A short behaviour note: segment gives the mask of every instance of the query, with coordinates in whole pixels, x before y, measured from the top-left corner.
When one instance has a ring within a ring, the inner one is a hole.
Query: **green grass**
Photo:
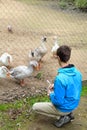
[[[87,8],[87,0],[75,0],[75,3],[78,8]]]
[[[61,0],[59,4],[60,8],[64,9],[68,8],[66,7],[68,6],[66,1],[64,0],[62,0],[62,2]]]
[[[45,101],[49,101],[48,97],[46,95],[44,96],[33,97],[29,98],[25,98],[21,100],[13,102],[13,103],[0,104],[0,130],[17,130],[19,128],[24,128],[26,124],[26,122],[30,121],[29,120],[29,118],[33,119],[33,115],[30,116],[30,112],[29,111],[34,103],[36,102]]]
[[[87,96],[87,86],[83,86],[82,89],[81,96]]]
[[[26,122],[29,122],[29,118],[33,119],[34,117],[34,115],[31,115],[30,117],[30,113],[29,111],[34,103],[36,102],[40,102],[40,101],[44,102],[45,101],[49,101],[49,100],[48,96],[44,95],[45,96],[40,96],[28,98],[25,98],[21,100],[13,102],[14,103],[10,103],[0,104],[0,130],[17,130],[19,128],[23,130],[23,129],[26,125]],[[84,86],[82,89],[81,97],[82,96],[86,96],[87,94],[87,86]]]

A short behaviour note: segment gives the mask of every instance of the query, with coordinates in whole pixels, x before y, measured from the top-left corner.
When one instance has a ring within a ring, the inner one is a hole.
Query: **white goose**
[[[30,50],[29,54],[29,58],[32,60],[35,60],[39,62],[39,67],[40,65],[40,63],[42,59],[45,55],[47,53],[47,49],[45,43],[47,40],[46,36],[43,36],[41,40],[41,42],[40,46],[34,49],[35,50]]]
[[[8,78],[10,75],[9,71],[6,66],[1,66],[0,69],[0,78]]]
[[[8,67],[9,67],[13,60],[11,55],[6,52],[7,53],[3,53],[0,57],[0,62],[4,65]]]
[[[33,73],[35,67],[36,70],[38,66],[38,62],[34,60],[32,62],[31,60],[28,66],[21,65],[11,69],[10,72],[10,77],[14,78],[20,81],[20,85],[23,86],[25,85],[24,79],[28,77]]]
[[[54,44],[51,50],[53,57],[56,57],[56,52],[59,47],[58,43],[58,39],[56,35],[53,39],[54,40]]]
[[[43,36],[41,40],[42,41],[40,46],[37,48],[38,54],[39,56],[40,54],[41,58],[40,60],[42,60],[42,59],[45,55],[47,53],[47,49],[45,44],[47,41],[47,40],[46,36]]]
[[[41,58],[41,55],[39,55],[39,51],[37,47],[36,49],[32,50],[33,49],[30,50],[29,55],[30,60],[35,60],[39,62]]]

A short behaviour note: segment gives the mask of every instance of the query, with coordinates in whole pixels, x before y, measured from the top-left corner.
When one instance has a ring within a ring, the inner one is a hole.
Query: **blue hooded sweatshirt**
[[[82,86],[82,76],[80,72],[76,69],[74,65],[69,65],[69,66],[62,68],[58,69],[58,74],[55,78],[54,83],[54,90],[51,94],[50,92],[50,99],[52,103],[53,103],[56,108],[57,109],[62,112],[70,112],[74,110],[74,109],[78,107],[80,99],[80,97]]]

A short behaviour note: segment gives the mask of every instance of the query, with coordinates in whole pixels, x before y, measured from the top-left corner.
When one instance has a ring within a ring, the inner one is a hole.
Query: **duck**
[[[43,36],[41,40],[41,44],[36,48],[33,50],[31,49],[29,53],[29,58],[32,59],[33,59],[39,62],[39,67],[42,60],[42,58],[46,55],[47,51],[46,45],[45,44],[47,41],[47,37],[45,36]]]
[[[38,62],[34,60],[33,60],[31,61],[30,61],[28,66],[24,65],[21,65],[10,69],[10,77],[15,79],[19,81],[21,86],[25,86],[25,78],[29,78],[27,77],[31,76],[31,75],[33,72],[35,68],[37,71],[38,66]]]
[[[0,78],[6,78],[10,77],[10,74],[8,68],[5,66],[1,66],[0,69]]]
[[[7,52],[3,53],[0,57],[0,62],[5,66],[9,68],[13,60],[12,56],[8,53]]]
[[[51,50],[51,52],[54,58],[55,56],[56,58],[56,52],[59,47],[58,40],[57,36],[54,36],[53,41],[54,39],[54,44]]]

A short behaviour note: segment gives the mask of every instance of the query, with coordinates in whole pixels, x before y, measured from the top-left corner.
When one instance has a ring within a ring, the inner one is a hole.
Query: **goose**
[[[9,67],[13,60],[11,55],[6,52],[4,53],[0,56],[0,61],[4,66]]]
[[[54,44],[51,50],[53,57],[56,57],[56,52],[59,47],[58,43],[58,39],[56,35],[53,39],[54,40]]]
[[[39,47],[38,47],[33,50],[31,49],[29,53],[29,58],[35,60],[39,62],[39,67],[42,60],[42,58],[46,55],[47,51],[47,49],[45,43],[47,40],[46,36],[43,36],[41,40],[41,43]]]
[[[41,55],[39,55],[39,51],[37,47],[36,49],[32,50],[32,48],[29,52],[29,56],[30,60],[35,60],[39,62],[41,58]]]
[[[41,57],[40,60],[42,60],[42,59],[47,52],[47,49],[45,44],[47,41],[47,40],[46,36],[43,36],[41,40],[41,44],[37,49],[38,55],[42,56]]]
[[[1,66],[0,69],[0,78],[6,78],[10,77],[10,74],[8,68],[5,66]]]
[[[38,62],[34,60],[32,61],[30,61],[28,66],[22,65],[16,67],[11,69],[10,72],[10,77],[20,81],[20,85],[22,86],[26,86],[25,85],[24,79],[30,76],[31,76],[32,72],[33,74],[34,69],[37,69],[38,65]]]

